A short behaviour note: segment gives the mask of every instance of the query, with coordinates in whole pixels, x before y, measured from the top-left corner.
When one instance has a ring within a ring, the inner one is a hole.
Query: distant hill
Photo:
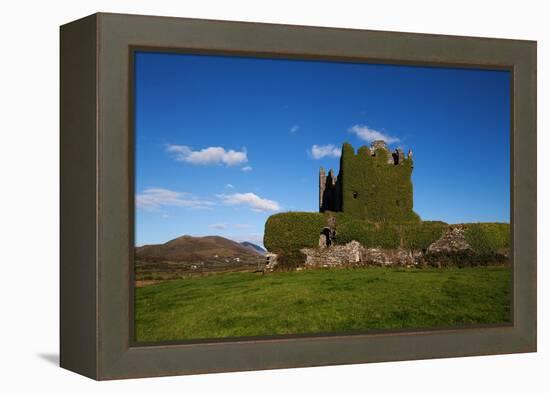
[[[218,236],[195,237],[185,235],[169,241],[163,244],[147,245],[136,248],[136,259],[146,261],[167,261],[198,262],[212,259],[258,257],[259,251],[253,249],[248,245],[244,245],[234,241]]]
[[[266,254],[266,250],[263,248],[253,243],[246,241],[239,243],[242,245],[257,252],[257,253],[261,255],[265,255]]]

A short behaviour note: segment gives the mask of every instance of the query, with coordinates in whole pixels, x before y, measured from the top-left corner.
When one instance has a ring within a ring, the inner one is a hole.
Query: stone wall
[[[394,249],[370,248],[365,247],[358,242],[354,240],[344,245],[336,245],[326,240],[336,233],[327,234],[321,233],[319,246],[314,248],[301,248],[301,252],[305,257],[304,268],[308,269],[317,268],[327,268],[373,266],[404,267],[412,267],[433,266],[440,267],[452,265],[457,266],[471,266],[489,264],[501,264],[509,262],[509,250],[505,249],[493,254],[479,254],[475,252],[465,238],[465,227],[460,225],[450,227],[434,242],[424,251],[400,248]],[[275,254],[271,254],[271,263],[267,266],[268,270],[274,270],[277,264]]]
[[[428,247],[427,252],[431,254],[442,253],[457,253],[473,251],[471,247],[466,240],[464,231],[466,229],[462,226],[459,225],[450,227],[439,239]]]
[[[343,245],[335,245],[330,247],[316,248],[305,248],[300,251],[306,255],[305,268],[353,267],[366,266],[416,266],[420,263],[423,254],[419,251],[399,249],[390,250],[377,248],[365,248],[358,241],[353,241]]]

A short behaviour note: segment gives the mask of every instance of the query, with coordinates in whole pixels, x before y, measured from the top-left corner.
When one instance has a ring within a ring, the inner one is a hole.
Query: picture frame
[[[99,380],[298,367],[530,352],[537,349],[536,248],[537,167],[536,161],[536,42],[532,41],[267,24],[100,13],[60,26],[60,146],[61,154],[60,225],[60,367]],[[509,70],[513,73],[511,91],[511,208],[513,283],[513,321],[512,325],[420,330],[403,330],[310,336],[257,337],[138,345],[132,337],[133,317],[134,185],[132,53],[138,49],[180,53],[240,55],[274,58],[284,58]]]

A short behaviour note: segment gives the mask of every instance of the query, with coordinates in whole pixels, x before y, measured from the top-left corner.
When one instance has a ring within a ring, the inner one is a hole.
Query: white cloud
[[[292,133],[296,133],[299,129],[300,127],[298,125],[294,125],[290,128],[290,132]]]
[[[320,159],[326,157],[337,158],[341,156],[341,149],[333,144],[329,144],[327,145],[313,145],[311,148],[311,156],[315,159]]]
[[[223,194],[217,195],[222,201],[225,205],[244,205],[250,207],[254,211],[258,212],[262,212],[279,211],[281,206],[275,201],[271,200],[262,198],[253,193],[235,193],[231,194]]]
[[[250,166],[246,166],[240,169],[244,172],[247,172],[252,171],[253,168]]]
[[[209,208],[215,204],[214,202],[200,199],[188,193],[174,191],[162,188],[147,188],[141,193],[136,195],[136,206],[144,210],[153,211],[160,211],[163,206],[172,206],[183,207],[193,209],[202,209]]]
[[[197,165],[219,165],[234,166],[241,165],[248,162],[246,148],[241,151],[236,151],[231,149],[227,150],[222,147],[208,147],[201,150],[193,151],[190,147],[182,145],[167,145],[165,150],[169,153],[178,161],[186,162]]]
[[[383,140],[389,144],[399,142],[399,138],[388,135],[380,131],[372,129],[365,125],[353,125],[348,131],[353,133],[357,135],[361,139],[365,141],[370,142],[377,140]]]
[[[227,224],[225,223],[215,223],[208,226],[210,227],[208,228],[220,230],[225,230],[227,228]]]
[[[231,184],[229,183],[225,185],[225,188],[233,189],[235,187]]]

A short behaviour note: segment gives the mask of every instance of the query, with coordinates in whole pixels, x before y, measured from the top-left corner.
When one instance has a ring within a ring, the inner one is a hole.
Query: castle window
[[[396,200],[396,205],[399,206],[399,200]]]
[[[400,163],[399,160],[399,154],[397,153],[392,153],[393,163],[394,165],[398,165]]]
[[[352,193],[354,199],[357,199],[358,197],[358,192],[357,191],[353,191],[353,195]]]

